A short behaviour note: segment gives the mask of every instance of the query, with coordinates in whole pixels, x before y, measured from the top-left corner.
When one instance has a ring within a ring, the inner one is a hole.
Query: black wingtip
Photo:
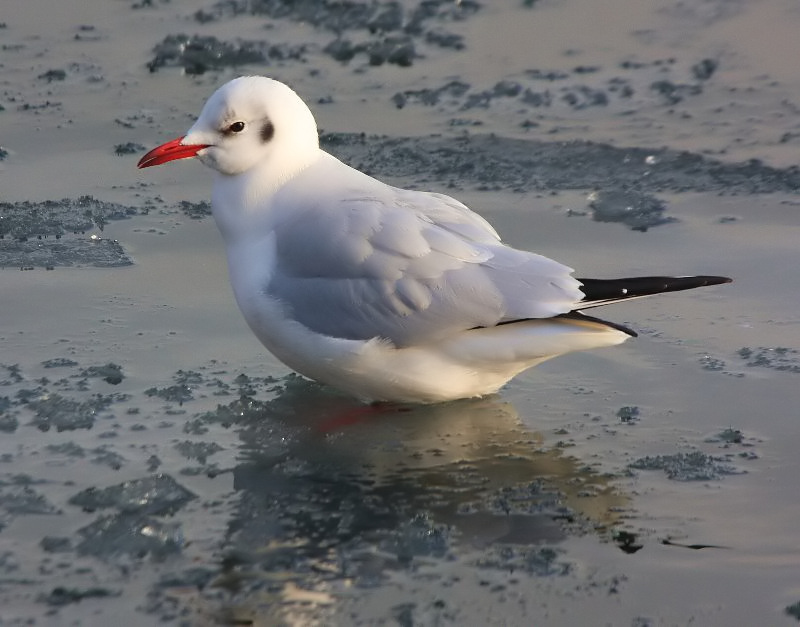
[[[705,277],[708,281],[707,285],[715,285],[719,284],[732,283],[733,279],[729,277],[715,276],[709,276]]]
[[[700,275],[702,276],[684,277],[675,277],[675,279],[690,279],[699,282],[696,287],[715,285],[728,283],[732,283],[733,279],[729,277],[717,276],[710,275],[706,276]],[[692,289],[690,287],[684,289]]]
[[[620,279],[578,279],[582,284],[581,289],[585,295],[582,305],[597,305],[662,293],[692,289],[708,286],[731,283],[732,279],[728,277],[705,275],[695,276],[669,277],[665,276],[636,277]]]

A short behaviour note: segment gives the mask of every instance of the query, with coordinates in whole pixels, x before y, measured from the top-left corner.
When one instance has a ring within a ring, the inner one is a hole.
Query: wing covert
[[[580,297],[576,281],[569,276],[570,269],[544,257],[505,247],[487,221],[448,196],[385,188],[395,193],[385,196],[352,196],[321,206],[289,207],[276,225],[276,265],[265,291],[291,309],[292,317],[316,332],[349,339],[387,338],[399,346],[433,340],[474,327],[494,325],[504,320],[526,317],[546,317],[569,311]]]

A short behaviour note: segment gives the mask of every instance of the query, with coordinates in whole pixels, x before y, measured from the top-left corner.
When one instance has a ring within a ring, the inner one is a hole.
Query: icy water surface
[[[800,373],[798,214],[800,121],[796,67],[800,12],[790,0],[679,2],[618,0],[602,5],[577,2],[212,2],[35,2],[11,4],[0,13],[0,530],[0,624],[349,625],[789,625],[800,620],[798,377]],[[702,273],[732,275],[734,284],[615,306],[602,314],[641,333],[622,347],[559,358],[519,377],[493,398],[372,413],[340,394],[291,374],[255,342],[240,317],[228,286],[221,243],[209,216],[209,174],[196,162],[137,172],[135,162],[146,149],[184,132],[214,88],[241,73],[264,73],[292,84],[316,112],[325,148],[360,169],[400,185],[452,193],[487,217],[509,243],[554,257],[588,276]]]

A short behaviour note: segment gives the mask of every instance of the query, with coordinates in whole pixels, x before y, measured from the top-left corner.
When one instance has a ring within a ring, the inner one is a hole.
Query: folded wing
[[[276,266],[266,291],[290,309],[293,317],[315,332],[348,339],[386,338],[399,347],[439,339],[471,328],[493,326],[507,320],[550,317],[571,311],[583,297],[579,283],[570,276],[571,269],[548,258],[504,246],[491,225],[457,201],[446,196],[384,187],[373,194],[342,197],[331,203],[290,207],[278,219]]]

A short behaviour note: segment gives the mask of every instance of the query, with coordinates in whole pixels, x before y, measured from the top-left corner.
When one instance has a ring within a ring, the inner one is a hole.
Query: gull
[[[613,280],[572,278],[572,269],[542,255],[509,247],[486,220],[449,195],[395,188],[346,165],[320,148],[316,120],[303,100],[287,85],[264,76],[245,76],[226,83],[211,96],[187,133],[148,152],[137,164],[140,169],[194,156],[213,170],[212,213],[225,243],[231,285],[240,310],[255,335],[280,361],[301,374],[370,402],[431,403],[492,394],[519,373],[551,358],[574,351],[616,345],[637,334],[627,327],[584,314],[585,309],[632,298],[729,282],[730,278],[713,276],[639,277]]]

